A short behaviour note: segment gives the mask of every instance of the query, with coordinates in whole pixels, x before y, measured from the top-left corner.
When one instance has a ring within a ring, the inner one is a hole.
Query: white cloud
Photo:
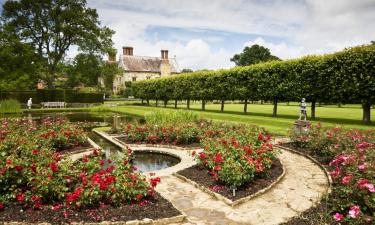
[[[275,44],[275,43],[265,41],[263,38],[259,37],[252,41],[246,42],[244,46],[251,46],[255,44],[257,44],[265,47],[269,49],[270,49],[271,54],[283,59],[297,58],[297,57],[301,56],[304,51],[305,50],[301,47],[295,46],[289,46],[284,42]]]
[[[171,56],[176,55],[182,68],[221,68],[233,65],[229,60],[236,49],[230,49],[231,43],[225,43],[222,49],[213,49],[203,33],[201,38],[195,37],[188,41],[182,40],[171,41],[162,34],[154,38],[146,36],[145,30],[151,26],[155,26],[188,29],[208,29],[217,31],[232,32],[255,35],[259,37],[242,44],[249,45],[256,43],[269,48],[273,54],[283,59],[298,57],[309,54],[318,54],[331,52],[355,45],[368,43],[375,38],[375,0],[342,0],[338,1],[332,0],[271,0],[267,1],[251,0],[234,0],[230,1],[224,0],[160,0],[156,1],[150,0],[125,0],[121,1],[95,0],[88,0],[90,7],[97,8],[98,12],[103,23],[116,31],[114,38],[115,46],[119,51],[123,45],[131,45],[135,47],[134,54],[159,56],[160,48],[169,48]],[[263,38],[267,36],[276,38]]]

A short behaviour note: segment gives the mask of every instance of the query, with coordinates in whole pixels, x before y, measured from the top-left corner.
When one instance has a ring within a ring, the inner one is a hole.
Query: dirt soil
[[[255,178],[253,181],[242,186],[237,188],[234,197],[233,195],[233,191],[227,186],[217,181],[210,175],[208,171],[202,168],[197,165],[190,167],[178,172],[181,175],[221,195],[233,201],[240,199],[253,194],[260,190],[265,188],[270,185],[283,173],[283,169],[281,164],[278,159],[273,162],[271,169],[266,172],[263,176]]]
[[[107,205],[96,208],[77,210],[61,208],[60,210],[53,211],[50,206],[46,206],[41,210],[24,209],[16,205],[0,210],[0,222],[24,222],[28,223],[47,222],[53,224],[62,224],[76,222],[87,222],[116,221],[120,221],[141,220],[145,218],[154,219],[158,219],[182,215],[179,211],[173,207],[173,205],[157,193],[156,193],[154,197],[145,200],[140,203],[135,203],[120,207],[115,207]]]

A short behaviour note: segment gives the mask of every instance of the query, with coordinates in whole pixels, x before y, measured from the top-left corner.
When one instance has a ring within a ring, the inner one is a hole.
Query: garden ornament
[[[307,103],[306,105],[305,98],[302,98],[300,105],[300,112],[299,119],[297,120],[301,120],[302,115],[304,117],[304,121],[306,121],[307,114],[306,109]]]
[[[32,103],[32,98],[28,98],[30,99],[28,100],[27,105],[28,109],[31,109]]]

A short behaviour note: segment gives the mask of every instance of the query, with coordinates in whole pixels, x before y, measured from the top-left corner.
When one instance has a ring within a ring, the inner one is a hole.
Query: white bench
[[[42,102],[41,105],[42,103],[42,108],[65,108],[66,104],[65,102]]]

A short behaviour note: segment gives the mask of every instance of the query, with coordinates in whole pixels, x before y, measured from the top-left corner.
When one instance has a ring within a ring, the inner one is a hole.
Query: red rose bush
[[[72,124],[60,119],[54,120],[47,119],[37,123],[21,119],[1,119],[0,124],[0,210],[13,204],[18,204],[26,208],[43,209],[47,207],[56,210],[67,208],[80,209],[90,207],[97,207],[104,204],[108,204],[116,206],[142,200],[153,195],[155,186],[161,179],[153,178],[150,182],[142,175],[133,171],[133,166],[128,163],[133,152],[128,148],[124,153],[124,157],[113,162],[105,157],[101,150],[96,150],[73,163],[67,156],[58,153],[62,150],[82,145],[86,142],[86,136],[84,132]]]
[[[270,136],[265,134],[265,131],[257,127],[243,126],[237,126],[231,128],[213,127],[205,132],[205,134],[201,141],[201,145],[203,149],[201,153],[195,156],[199,164],[210,172],[214,179],[229,186],[233,186],[238,187],[253,180],[256,177],[262,176],[266,171],[270,169],[273,162],[276,158],[279,152],[275,150],[270,142]]]

